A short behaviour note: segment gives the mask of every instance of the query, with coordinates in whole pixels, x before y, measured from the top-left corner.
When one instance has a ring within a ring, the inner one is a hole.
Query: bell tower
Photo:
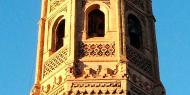
[[[152,7],[151,0],[42,0],[41,17],[39,23],[38,45],[37,49],[35,83],[30,94],[33,95],[102,95],[108,94],[109,95],[165,95],[165,90],[159,78],[159,68],[156,43],[155,28],[154,23],[156,22],[152,12]]]

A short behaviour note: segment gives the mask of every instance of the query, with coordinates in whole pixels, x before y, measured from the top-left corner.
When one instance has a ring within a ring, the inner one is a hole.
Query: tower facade
[[[33,95],[92,95],[90,94],[99,95],[142,95],[165,95],[165,91],[159,77],[159,68],[155,32],[155,19],[152,12],[152,7],[151,0],[42,0],[42,4],[41,17],[39,23],[38,46],[37,50],[35,82],[32,90],[30,94]]]

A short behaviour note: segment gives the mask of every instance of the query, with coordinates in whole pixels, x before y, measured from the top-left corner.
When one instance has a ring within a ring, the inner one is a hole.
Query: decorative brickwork
[[[102,2],[106,4],[106,5],[110,7],[110,0],[101,0]],[[83,2],[88,3],[94,2],[94,0],[83,0]]]
[[[144,10],[144,0],[128,0],[131,2],[136,6],[143,10]]]
[[[39,32],[36,63],[36,76],[34,85],[30,95],[165,95],[164,87],[161,84],[159,77],[157,51],[155,38],[153,17],[151,11],[151,0],[42,0],[42,9],[39,26]]]
[[[88,94],[93,95],[105,95],[103,94],[110,95],[116,94],[119,95],[124,95],[126,92],[122,89],[121,84],[121,82],[120,81],[116,81],[114,82],[73,82],[71,88],[72,86],[73,91],[72,92],[78,95],[84,95]],[[79,89],[82,88],[84,89]]]
[[[115,56],[115,45],[116,44],[107,42],[101,43],[103,42],[99,43],[95,42],[96,43],[82,43],[80,53],[81,51],[80,55],[81,53],[81,57],[111,57]]]
[[[134,83],[132,84],[144,90],[145,91],[150,93],[152,90],[152,82],[151,81],[147,81],[149,80],[147,79],[143,76],[142,76],[138,73],[134,71],[130,70],[128,70],[129,80],[129,82]]]
[[[147,94],[137,87],[132,85],[129,86],[131,87],[129,87],[131,95],[153,95],[151,94]]]
[[[51,12],[56,9],[60,4],[61,6],[61,2],[62,3],[67,0],[49,0],[50,2],[50,12]]]
[[[127,59],[131,62],[129,63],[132,64],[136,66],[137,68],[142,70],[147,74],[151,76],[152,76],[153,72],[152,67],[152,62],[142,54],[141,55],[140,51],[136,50],[136,49],[129,45],[127,45],[126,51],[127,55]]]
[[[120,65],[120,69],[118,66],[118,64],[115,68],[115,69],[108,68],[104,69],[103,70],[101,66],[98,66],[100,67],[96,70],[92,68],[84,68],[84,73],[83,77],[86,79],[97,79],[95,78],[104,79],[111,79],[109,78],[115,79],[119,78],[122,79],[126,79],[127,75],[125,71],[124,73],[122,70],[123,69]]]
[[[64,88],[64,83],[65,83],[63,78],[61,77],[63,76],[59,76],[59,77],[57,80],[55,76],[53,83],[48,84],[46,85],[42,85],[41,89],[42,95],[53,95],[51,93],[55,94],[59,94],[60,92],[64,90],[65,86]]]
[[[108,83],[104,82],[100,82],[99,83],[97,82],[93,82],[87,83],[83,82],[85,83],[77,82],[73,82],[72,85],[73,88],[80,87],[121,87],[121,82],[116,82],[118,81],[114,82],[106,82]]]
[[[57,94],[58,94],[64,90],[65,90],[65,88],[66,80],[70,78],[70,77],[74,77],[72,71],[71,72],[72,68],[71,70],[72,66],[70,65],[73,65],[69,62],[67,62],[60,70],[53,75],[53,77],[49,77],[48,79],[52,81],[50,81],[46,80],[42,82],[41,88],[41,92],[45,95],[51,95],[56,93]],[[68,86],[67,84],[66,86]]]
[[[43,70],[44,68],[43,73],[43,78],[48,75],[48,74],[52,72],[58,67],[62,64],[65,62],[63,61],[66,61],[68,57],[68,49],[66,48],[62,48],[54,54],[46,61],[45,60],[43,67],[44,67]]]

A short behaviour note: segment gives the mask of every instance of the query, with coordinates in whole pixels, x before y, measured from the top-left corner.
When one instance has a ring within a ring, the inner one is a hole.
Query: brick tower
[[[42,0],[42,4],[41,17],[39,23],[39,32],[36,65],[35,83],[30,94],[33,95],[104,95],[106,94],[111,95],[165,95],[165,91],[159,77],[159,68],[154,24],[155,20],[152,11],[152,5],[151,0]]]

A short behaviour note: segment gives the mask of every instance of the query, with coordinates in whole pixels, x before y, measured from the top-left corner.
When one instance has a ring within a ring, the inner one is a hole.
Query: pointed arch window
[[[65,32],[65,20],[61,20],[58,24],[55,30],[55,36],[54,40],[55,44],[55,51],[59,50],[60,48],[64,46],[64,42]]]
[[[142,36],[142,30],[140,22],[134,15],[129,15],[128,18],[128,32],[130,40],[130,45],[131,45],[136,48],[139,49],[141,49],[143,44],[141,43],[143,42],[142,39],[143,41]]]
[[[95,10],[90,11],[88,15],[88,37],[104,37],[105,33],[105,16],[103,12],[98,9],[93,9]]]

